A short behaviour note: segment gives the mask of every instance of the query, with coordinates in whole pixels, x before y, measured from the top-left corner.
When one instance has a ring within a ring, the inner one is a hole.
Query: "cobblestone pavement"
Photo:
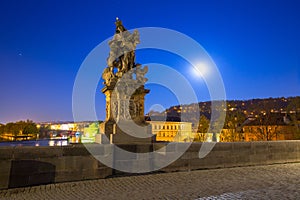
[[[201,170],[189,172],[181,172],[157,174],[112,178],[95,180],[54,184],[32,187],[4,190],[0,190],[0,199],[58,199],[148,199],[300,199],[300,163],[294,163],[290,164],[283,164],[260,166],[231,168],[207,170]]]

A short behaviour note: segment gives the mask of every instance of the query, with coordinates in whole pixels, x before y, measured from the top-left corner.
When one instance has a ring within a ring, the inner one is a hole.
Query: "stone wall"
[[[92,179],[105,178],[124,173],[110,168],[101,163],[92,156],[90,152],[97,156],[113,156],[110,165],[132,163],[139,164],[138,156],[133,156],[129,158],[120,157],[117,150],[111,145],[89,145],[89,152],[82,144],[62,147],[0,147],[0,189],[46,184],[52,183],[74,181]],[[224,143],[217,143],[209,154],[200,160],[198,156],[202,143],[193,143],[186,152],[183,152],[183,143],[173,143],[163,150],[164,143],[157,143],[150,145],[119,145],[120,148],[133,152],[146,152],[155,150],[159,150],[163,154],[167,152],[173,153],[182,151],[183,155],[173,163],[159,170],[163,172],[186,171],[192,170],[244,166],[274,164],[279,163],[300,162],[300,141],[274,141],[270,142],[246,142]],[[153,157],[149,159],[149,166],[144,166],[152,169],[159,161],[159,157]]]
[[[239,142],[217,143],[212,150],[205,158],[199,159],[199,150],[201,146],[201,143],[191,145],[187,152],[177,160],[162,170],[167,172],[170,171],[193,170],[218,168],[262,165],[281,163],[300,162],[300,141],[270,141],[268,142]]]
[[[91,179],[104,178],[112,174],[112,170],[96,160],[86,149],[83,145],[74,145],[73,146],[57,147],[0,147],[0,189],[9,188],[46,184],[59,182],[63,182],[83,180]]]

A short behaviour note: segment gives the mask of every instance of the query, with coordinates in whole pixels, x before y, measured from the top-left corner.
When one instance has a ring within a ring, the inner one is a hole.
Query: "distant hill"
[[[226,116],[232,115],[241,117],[245,119],[250,118],[254,118],[262,114],[269,114],[277,118],[285,115],[287,116],[292,114],[297,116],[298,119],[300,119],[300,96],[295,97],[291,97],[285,98],[286,97],[274,98],[257,99],[243,100],[226,100],[226,107],[218,108],[227,111]],[[195,123],[198,118],[197,115],[197,110],[200,111],[200,115],[203,115],[210,120],[211,116],[211,101],[207,101],[186,105],[178,105],[172,106],[161,113],[157,112],[150,112],[147,116],[154,119],[157,118],[168,118],[166,119],[177,118],[175,119],[181,118],[183,112],[185,117],[184,121],[189,121]]]

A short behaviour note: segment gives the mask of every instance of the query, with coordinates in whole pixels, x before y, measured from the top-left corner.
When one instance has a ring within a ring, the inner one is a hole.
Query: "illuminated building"
[[[184,122],[164,121],[146,121],[151,124],[152,128],[152,133],[156,135],[156,141],[176,142],[189,142],[193,140],[192,131],[192,123],[190,122]]]

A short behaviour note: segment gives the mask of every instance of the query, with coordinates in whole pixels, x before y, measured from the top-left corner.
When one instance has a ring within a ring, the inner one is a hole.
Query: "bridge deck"
[[[203,170],[188,172],[181,172],[122,177],[66,183],[54,184],[23,188],[4,190],[0,190],[0,199],[300,199],[300,163],[293,163],[289,164],[281,164],[261,166],[247,167],[230,168],[207,170]]]

